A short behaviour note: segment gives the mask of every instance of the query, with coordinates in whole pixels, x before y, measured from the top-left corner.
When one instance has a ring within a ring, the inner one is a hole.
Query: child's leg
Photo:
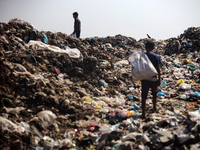
[[[151,81],[150,85],[151,87],[153,98],[153,112],[157,111],[156,110],[157,94],[157,81]]]
[[[145,111],[146,101],[148,93],[149,87],[149,81],[143,80],[142,83],[142,90],[141,94],[142,100],[142,116],[145,117]]]

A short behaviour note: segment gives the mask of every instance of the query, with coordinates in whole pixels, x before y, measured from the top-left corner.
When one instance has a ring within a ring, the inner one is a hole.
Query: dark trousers
[[[153,81],[143,80],[141,81],[142,85],[142,90],[141,94],[142,100],[142,116],[145,116],[145,111],[146,101],[149,89],[151,88],[151,90],[153,97],[153,112],[157,111],[156,110],[157,93],[157,91],[158,81]]]
[[[79,38],[80,36],[80,31],[76,31],[76,37]]]

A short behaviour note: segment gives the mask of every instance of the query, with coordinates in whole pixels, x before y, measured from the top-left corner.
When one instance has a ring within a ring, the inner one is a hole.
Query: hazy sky
[[[62,32],[70,35],[73,31],[74,19],[73,21],[72,13],[76,11],[79,13],[79,18],[81,21],[82,29],[81,34],[81,38],[99,36],[99,37],[114,36],[119,34],[132,37],[138,40],[141,38],[145,38],[147,34],[158,40],[161,39],[167,39],[172,37],[176,37],[182,33],[189,27],[200,27],[200,21],[199,17],[200,13],[200,0],[0,0],[0,22],[8,23],[9,20],[17,17],[26,21],[34,25],[35,28],[40,31]]]

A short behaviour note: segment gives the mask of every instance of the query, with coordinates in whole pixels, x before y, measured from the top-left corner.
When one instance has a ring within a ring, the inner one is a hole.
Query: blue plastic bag
[[[136,110],[140,109],[140,108],[135,102],[134,105],[132,107],[133,110]]]
[[[128,99],[130,100],[134,100],[134,95],[130,94],[128,94]]]
[[[58,47],[62,48],[66,50],[66,48],[62,43],[58,42],[57,41]]]
[[[40,35],[42,38],[42,42],[46,44],[48,44],[48,39],[47,35],[41,34]]]
[[[158,92],[158,96],[165,96],[165,93],[161,92]]]
[[[199,93],[195,92],[194,92],[190,93],[190,94],[199,96],[200,98],[200,91]]]

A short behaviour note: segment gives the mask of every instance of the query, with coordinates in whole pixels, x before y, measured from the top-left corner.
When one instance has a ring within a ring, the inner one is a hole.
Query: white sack
[[[157,71],[151,62],[146,54],[138,51],[137,51],[133,53],[129,56],[129,62],[131,63],[132,67],[132,77],[133,81],[137,81],[141,80],[148,79],[158,74]]]

